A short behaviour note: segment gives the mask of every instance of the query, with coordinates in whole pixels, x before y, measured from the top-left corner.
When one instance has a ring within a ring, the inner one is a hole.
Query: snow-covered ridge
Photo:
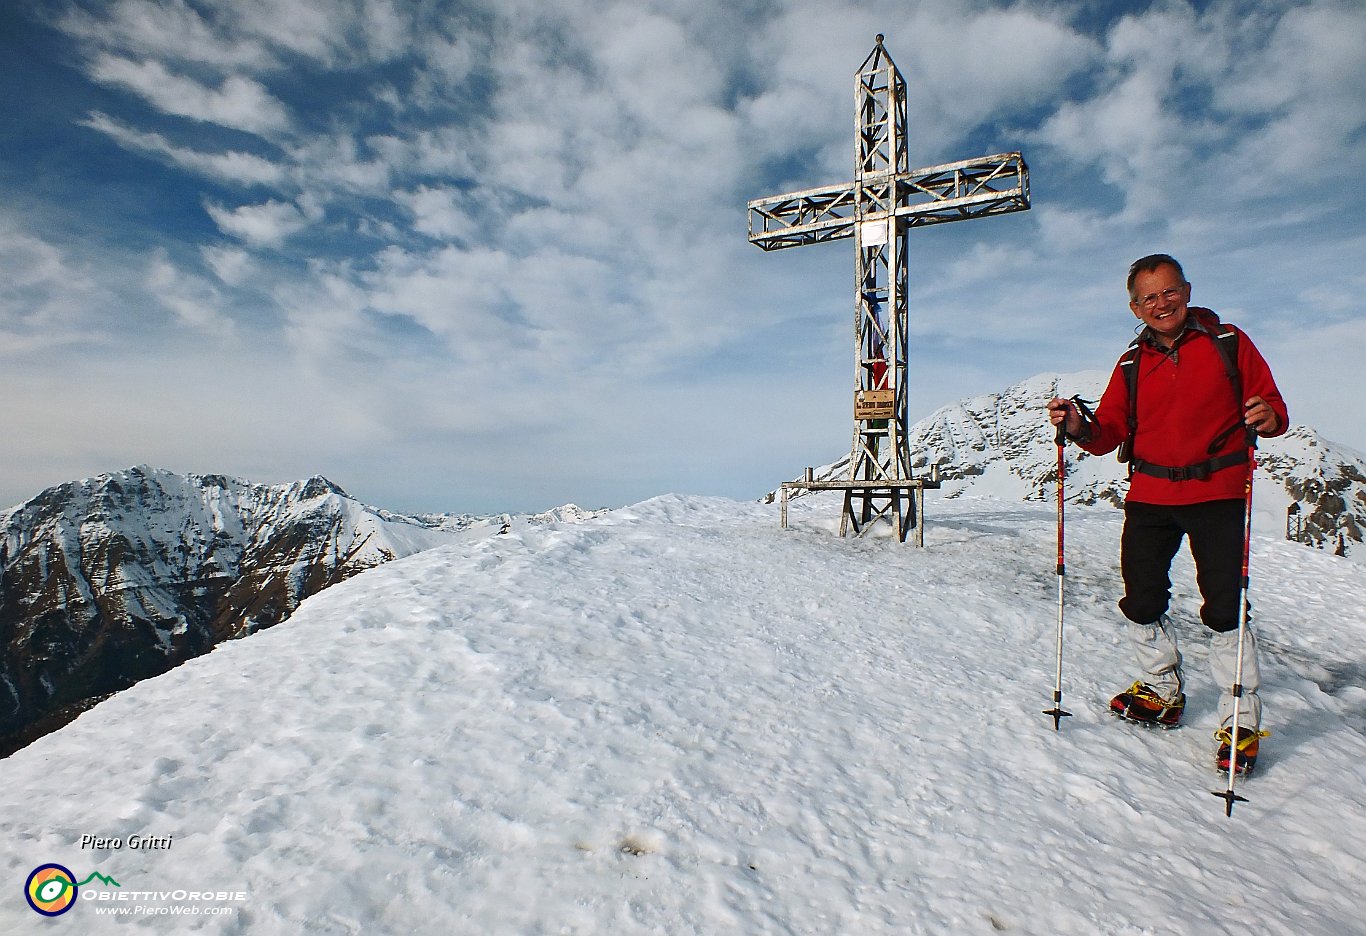
[[[444,544],[539,527],[592,522],[608,512],[567,504],[542,513],[519,515],[426,514],[414,517],[363,505],[321,475],[287,484],[260,484],[219,474],[185,475],[146,466],[137,467],[58,485],[0,514],[0,757],[59,726],[101,699],[210,650],[224,640],[245,636],[283,622],[308,596],[367,569]]]
[[[227,640],[268,628],[286,619],[304,598],[364,570],[444,544],[503,533],[516,527],[586,522],[604,513],[567,505],[537,515],[484,517],[462,514],[408,516],[363,505],[321,475],[287,484],[261,484],[222,475],[183,475],[146,466],[137,467],[58,485],[0,515],[0,756],[33,735],[35,722],[53,716],[58,723],[95,699],[162,672]]]
[[[586,509],[570,503],[540,513],[483,515],[440,513],[426,513],[409,515],[397,514],[383,510],[376,511],[382,517],[421,525],[431,529],[447,532],[464,532],[472,529],[492,527],[499,531],[520,524],[581,523],[606,515],[610,510],[606,508]]]
[[[197,563],[222,575],[245,551],[262,545],[290,524],[322,514],[345,518],[351,538],[334,543],[333,561],[342,549],[351,561],[369,565],[440,543],[421,525],[398,515],[380,513],[359,503],[322,476],[280,485],[257,484],[221,475],[182,475],[142,465],[125,470],[62,484],[0,514],[0,554],[8,567],[38,542],[58,545],[74,567],[90,545],[118,538],[146,561],[141,570],[159,581],[182,575],[188,563]]]
[[[982,395],[943,407],[909,428],[908,441],[914,470],[924,472],[937,465],[943,484],[941,496],[989,495],[1008,500],[1051,500],[1056,493],[1057,460],[1054,433],[1043,408],[1047,400],[1056,395],[1097,401],[1109,376],[1105,371],[1087,371],[1074,374],[1039,374],[1000,392]],[[1362,542],[1366,527],[1366,455],[1326,439],[1309,426],[1292,425],[1283,436],[1259,441],[1259,471],[1254,486],[1254,503],[1259,531],[1285,533],[1289,521],[1291,538],[1333,552],[1366,557]],[[1112,456],[1094,457],[1069,444],[1066,491],[1069,502],[1123,504],[1127,469]],[[848,455],[817,470],[817,479],[847,476]]]

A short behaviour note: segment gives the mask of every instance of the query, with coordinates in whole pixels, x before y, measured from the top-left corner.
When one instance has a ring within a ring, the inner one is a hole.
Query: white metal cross
[[[788,489],[831,489],[845,492],[840,534],[862,535],[879,518],[889,519],[903,543],[911,527],[918,529],[917,543],[923,544],[923,489],[939,487],[936,472],[925,478],[913,477],[907,441],[907,234],[911,228],[1029,209],[1028,169],[1019,151],[918,169],[908,169],[905,82],[877,35],[875,47],[858,71],[856,86],[856,159],[854,181],[749,201],[749,241],[767,251],[854,237],[856,254],[854,432],[846,479],[790,481],[782,486],[785,525]]]

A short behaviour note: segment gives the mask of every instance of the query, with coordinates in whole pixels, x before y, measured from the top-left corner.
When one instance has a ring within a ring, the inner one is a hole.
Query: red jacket
[[[1287,408],[1263,357],[1245,333],[1239,332],[1237,361],[1242,381],[1242,400],[1237,399],[1209,327],[1218,320],[1209,310],[1191,307],[1187,326],[1171,352],[1165,352],[1143,334],[1139,341],[1137,396],[1138,425],[1133,448],[1133,457],[1162,466],[1185,467],[1236,451],[1246,444],[1244,433],[1235,432],[1212,454],[1208,448],[1217,436],[1242,419],[1244,401],[1259,396],[1273,408],[1278,420],[1273,436],[1282,434],[1288,426]],[[1215,471],[1203,480],[1175,480],[1134,472],[1126,499],[1147,504],[1178,505],[1244,497],[1247,465],[1237,464]],[[1117,364],[1096,410],[1090,438],[1078,444],[1093,455],[1104,455],[1116,449],[1128,436],[1129,393],[1122,366]]]

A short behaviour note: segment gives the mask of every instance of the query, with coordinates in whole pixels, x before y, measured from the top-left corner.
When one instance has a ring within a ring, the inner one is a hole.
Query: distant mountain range
[[[0,515],[0,757],[58,726],[104,697],[212,649],[219,642],[273,626],[288,617],[302,600],[328,586],[381,563],[465,536],[496,533],[501,519],[445,515],[410,518],[367,507],[321,476],[285,485],[255,484],[219,475],[181,475],[146,467],[136,467],[91,479],[61,484]]]
[[[945,406],[912,426],[907,435],[914,471],[924,474],[937,465],[942,482],[941,497],[987,494],[1010,500],[1047,500],[1056,497],[1057,460],[1053,429],[1047,422],[1044,405],[1054,394],[1097,401],[1109,376],[1106,372],[1092,371],[1066,375],[1038,375],[998,393],[983,395]],[[1261,532],[1284,527],[1291,538],[1311,546],[1364,560],[1363,535],[1366,531],[1366,455],[1322,437],[1310,427],[1293,424],[1283,436],[1259,441],[1258,471],[1254,478],[1254,505]],[[1105,502],[1121,506],[1127,486],[1126,468],[1112,456],[1094,457],[1069,443],[1066,488],[1068,501],[1087,504]],[[817,480],[847,478],[849,464],[847,455],[814,471]]]

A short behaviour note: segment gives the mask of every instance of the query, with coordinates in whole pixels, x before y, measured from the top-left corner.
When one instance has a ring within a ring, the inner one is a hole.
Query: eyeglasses
[[[1182,286],[1166,289],[1159,293],[1150,294],[1141,298],[1137,298],[1133,301],[1145,310],[1151,310],[1157,306],[1159,299],[1170,302],[1184,299],[1184,291],[1186,284],[1182,284]]]

